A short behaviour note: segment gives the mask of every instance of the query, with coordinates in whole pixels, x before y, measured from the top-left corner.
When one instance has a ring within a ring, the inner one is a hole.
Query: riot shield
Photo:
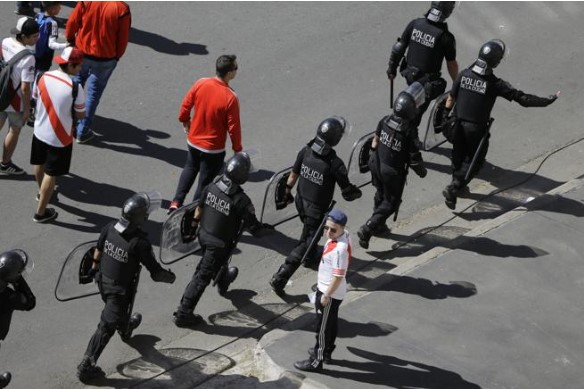
[[[274,174],[267,185],[264,196],[260,217],[260,222],[276,226],[294,218],[298,216],[298,213],[293,203],[289,204],[285,207],[281,209],[276,204],[282,201],[285,191],[286,181],[293,167],[289,167]]]
[[[349,162],[347,167],[348,171],[348,177],[351,183],[355,185],[359,188],[371,183],[371,176],[369,173],[368,161],[370,156],[371,144],[374,136],[374,132],[370,132],[358,139],[354,144],[350,155]]]
[[[95,281],[85,283],[80,277],[80,271],[84,257],[92,256],[94,250],[98,241],[90,241],[79,245],[73,249],[67,257],[61,269],[57,282],[54,293],[57,300],[62,302],[99,294],[99,290]]]
[[[199,204],[198,201],[181,207],[170,215],[163,225],[161,233],[159,257],[161,262],[167,265],[178,261],[196,252],[200,247],[194,230],[192,230],[191,222],[193,218],[195,210]]]
[[[429,151],[447,141],[445,137],[437,126],[441,120],[442,108],[450,92],[451,91],[447,91],[431,102],[429,109],[430,114],[429,115],[426,131],[423,142],[424,151]]]

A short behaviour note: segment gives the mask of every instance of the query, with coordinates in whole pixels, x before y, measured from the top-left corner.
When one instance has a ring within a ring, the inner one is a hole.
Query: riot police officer
[[[13,311],[17,310],[24,311],[29,311],[35,308],[36,302],[35,296],[28,285],[22,274],[26,268],[32,268],[32,261],[23,250],[16,249],[0,253],[0,342],[5,339],[9,330]],[[0,375],[0,388],[6,387],[11,380],[11,373],[5,372]]]
[[[388,228],[385,224],[386,220],[397,211],[400,205],[406,178],[409,166],[419,176],[423,178],[427,173],[421,154],[416,144],[416,129],[415,125],[419,108],[424,104],[425,94],[423,86],[419,82],[414,82],[404,91],[399,94],[395,102],[393,114],[383,117],[378,124],[371,146],[371,154],[369,162],[373,186],[377,189],[374,198],[374,212],[364,225],[357,231],[360,246],[367,249],[372,235]]]
[[[339,143],[345,132],[347,124],[345,118],[334,116],[326,119],[319,124],[315,138],[299,151],[295,162],[286,184],[287,203],[294,201],[303,225],[303,230],[298,243],[288,256],[269,282],[273,290],[278,294],[282,294],[285,286],[290,278],[299,267],[305,255],[305,266],[311,267],[320,261],[320,254],[315,245],[310,247],[313,238],[319,233],[318,229],[332,201],[336,183],[341,189],[341,194],[346,201],[352,201],[361,197],[362,191],[350,182],[345,164],[337,155],[333,147]],[[295,201],[290,192],[298,180],[297,195]]]
[[[193,313],[196,306],[206,288],[214,278],[220,295],[225,295],[230,284],[234,281],[238,274],[238,269],[234,266],[228,266],[228,262],[241,232],[246,228],[255,236],[262,234],[265,230],[273,228],[269,225],[260,223],[255,216],[255,209],[250,199],[241,187],[248,179],[251,167],[251,160],[246,152],[238,152],[227,161],[224,174],[215,178],[213,182],[203,189],[201,200],[201,205],[195,209],[194,221],[197,225],[199,242],[203,251],[203,255],[190,282],[184,292],[177,310],[173,314],[173,321],[179,327],[188,327],[198,324],[203,320],[201,316]]]
[[[418,18],[411,21],[393,46],[390,55],[387,73],[389,79],[394,80],[399,66],[408,86],[417,80],[424,86],[426,93],[425,103],[418,110],[415,127],[418,127],[422,116],[429,106],[430,102],[442,94],[446,88],[446,82],[441,76],[442,63],[445,58],[450,77],[454,81],[458,73],[458,64],[456,60],[456,44],[454,35],[448,30],[448,26],[445,21],[453,12],[455,5],[455,1],[432,1],[430,10],[426,13],[424,18]],[[416,128],[416,141],[418,137]]]
[[[146,193],[142,192],[132,195],[124,204],[119,220],[110,223],[102,229],[93,258],[92,270],[98,272],[95,276],[102,299],[105,304],[97,329],[90,340],[82,360],[77,369],[77,374],[82,383],[104,374],[96,364],[99,357],[117,329],[123,340],[129,339],[133,330],[140,324],[142,318],[139,313],[135,313],[130,316],[137,287],[137,283],[142,264],[146,267],[155,282],[174,283],[176,276],[169,270],[163,269],[157,261],[154,255],[151,244],[142,228],[151,213],[160,207],[161,199],[160,193],[156,192]]]
[[[528,94],[513,87],[507,82],[494,75],[493,71],[505,56],[506,48],[504,42],[498,39],[488,41],[481,46],[477,60],[459,74],[448,97],[443,114],[443,122],[446,122],[454,105],[454,123],[450,137],[453,143],[452,158],[452,181],[443,191],[446,205],[451,209],[455,209],[457,196],[466,188],[468,183],[479,171],[484,163],[488,148],[488,141],[489,137],[488,126],[491,112],[497,97],[501,96],[510,101],[515,101],[524,107],[544,107],[549,105],[557,99],[559,92],[548,97],[540,97]],[[473,158],[477,161],[471,166]],[[478,149],[484,137],[483,145]]]

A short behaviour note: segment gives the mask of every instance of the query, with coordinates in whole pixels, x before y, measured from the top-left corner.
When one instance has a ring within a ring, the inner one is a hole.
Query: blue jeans
[[[176,193],[173,200],[182,204],[187,194],[190,190],[197,176],[200,171],[200,175],[193,201],[199,198],[204,187],[211,183],[215,177],[219,174],[223,166],[224,160],[226,153],[224,152],[211,154],[203,152],[188,145],[188,150],[187,159],[180,177]]]
[[[105,61],[96,61],[85,57],[83,63],[80,73],[75,77],[75,81],[84,87],[86,111],[84,119],[80,120],[77,126],[76,138],[86,134],[92,124],[95,113],[101,97],[110,77],[117,65],[117,59]]]

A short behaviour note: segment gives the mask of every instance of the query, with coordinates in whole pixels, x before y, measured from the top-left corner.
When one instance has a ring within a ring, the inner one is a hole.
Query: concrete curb
[[[302,374],[285,368],[277,364],[266,351],[267,346],[286,336],[289,332],[277,329],[263,336],[259,341],[254,352],[254,362],[257,371],[262,371],[262,377],[257,377],[263,380],[274,380],[285,377],[298,383],[300,388],[309,388],[320,389],[328,387]],[[584,178],[578,178],[569,181],[541,195],[522,206],[517,207],[491,220],[485,222],[460,236],[463,237],[477,237],[485,234],[524,215],[534,206],[540,207],[553,201],[555,196],[570,192],[584,186]],[[404,275],[455,249],[459,244],[455,244],[453,248],[436,247],[416,257],[410,258],[384,274],[398,275]],[[359,290],[348,293],[345,304],[354,302],[373,292]],[[376,284],[375,279],[365,284],[366,289],[372,290]]]

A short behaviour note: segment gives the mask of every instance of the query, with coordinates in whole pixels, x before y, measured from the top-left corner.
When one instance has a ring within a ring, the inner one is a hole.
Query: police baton
[[[127,310],[127,324],[126,322],[124,333],[126,333],[130,330],[130,326],[131,324],[129,319],[131,317],[139,283],[142,266],[138,264],[138,267],[134,277],[132,281],[131,287],[131,291],[132,295]]]
[[[224,274],[227,270],[231,260],[233,252],[234,251],[241,236],[244,230],[244,226],[245,224],[243,220],[242,219],[240,226],[240,227],[236,236],[232,243],[232,247],[230,252],[229,257],[225,264],[221,267],[215,276],[213,280],[212,286],[216,286],[216,285],[223,276]]]
[[[489,137],[490,132],[490,128],[494,120],[494,118],[490,118],[489,122],[488,122],[486,131],[474,155],[471,163],[469,166],[465,175],[464,181],[467,183],[476,164],[478,160],[478,158],[481,153],[483,148],[484,148]]]
[[[322,234],[324,225],[326,222],[328,215],[328,213],[332,210],[336,203],[336,201],[332,200],[330,205],[324,216],[322,221],[319,226],[316,233],[311,241],[304,254],[301,260],[302,264],[305,260],[308,254],[320,239],[320,237]]]
[[[394,213],[393,222],[396,222],[399,212],[400,207],[402,202],[403,192],[405,187],[407,183],[407,177],[409,170],[410,165],[411,164],[407,163],[401,188],[399,199],[397,203],[396,209]]]
[[[393,110],[394,92],[394,81],[393,77],[390,81],[390,109]]]

